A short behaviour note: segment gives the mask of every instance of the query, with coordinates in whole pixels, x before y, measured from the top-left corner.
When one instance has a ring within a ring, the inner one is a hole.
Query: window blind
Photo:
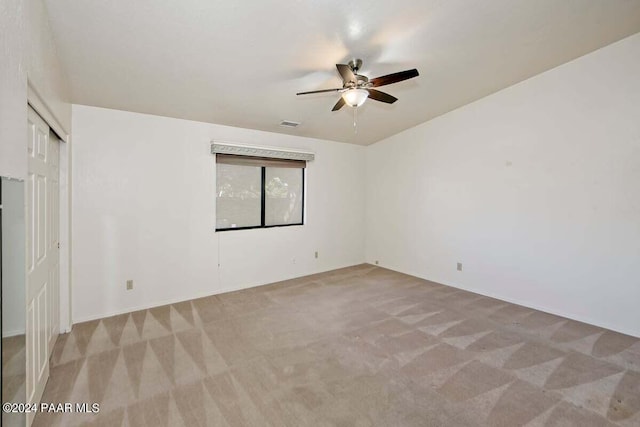
[[[294,149],[275,147],[254,146],[231,143],[211,141],[211,154],[218,154],[255,157],[273,159],[293,160],[308,161],[314,161],[315,154],[311,152]]]
[[[217,153],[216,156],[216,163],[243,166],[263,167],[280,168],[306,168],[306,161],[302,160],[295,160],[259,157],[239,155],[221,154]]]

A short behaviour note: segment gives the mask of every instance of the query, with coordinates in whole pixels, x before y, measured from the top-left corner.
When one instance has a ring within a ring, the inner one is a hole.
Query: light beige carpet
[[[37,415],[36,426],[72,426],[84,423],[103,426],[380,426],[640,426],[640,339],[368,265],[362,265],[260,287],[127,314],[75,325],[71,334],[60,336],[52,358],[50,379],[42,400],[49,402],[100,402],[99,414]]]

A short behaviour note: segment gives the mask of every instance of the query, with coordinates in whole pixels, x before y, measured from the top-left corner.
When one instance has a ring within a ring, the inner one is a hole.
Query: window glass
[[[304,170],[300,168],[283,168],[267,167],[265,173],[265,226],[296,224],[302,224],[303,200],[303,174]]]
[[[262,182],[261,167],[232,165],[226,164],[216,164],[217,180],[216,221],[216,229],[222,229],[261,226],[261,188]]]

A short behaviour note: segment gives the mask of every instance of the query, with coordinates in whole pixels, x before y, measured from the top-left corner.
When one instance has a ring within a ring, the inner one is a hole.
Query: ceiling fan
[[[373,88],[391,84],[419,76],[417,69],[407,70],[371,79],[357,73],[362,64],[362,59],[355,59],[346,64],[336,64],[337,69],[343,81],[343,87],[339,88],[302,92],[296,94],[301,95],[330,92],[339,92],[343,95],[334,106],[332,111],[336,111],[343,107],[345,104],[355,108],[360,106],[365,102],[367,98],[386,103],[391,104],[398,100],[395,97],[380,91]]]

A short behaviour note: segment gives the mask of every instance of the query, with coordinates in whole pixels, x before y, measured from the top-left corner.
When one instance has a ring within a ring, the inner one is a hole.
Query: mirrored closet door
[[[26,403],[26,350],[25,346],[26,316],[25,292],[26,288],[25,267],[26,236],[25,219],[25,185],[23,181],[0,177],[0,207],[1,226],[0,230],[1,242],[0,252],[1,266],[1,272],[0,276],[2,301],[2,402],[9,402],[17,404]],[[26,421],[25,414],[17,412],[2,412],[2,426],[24,426]]]

